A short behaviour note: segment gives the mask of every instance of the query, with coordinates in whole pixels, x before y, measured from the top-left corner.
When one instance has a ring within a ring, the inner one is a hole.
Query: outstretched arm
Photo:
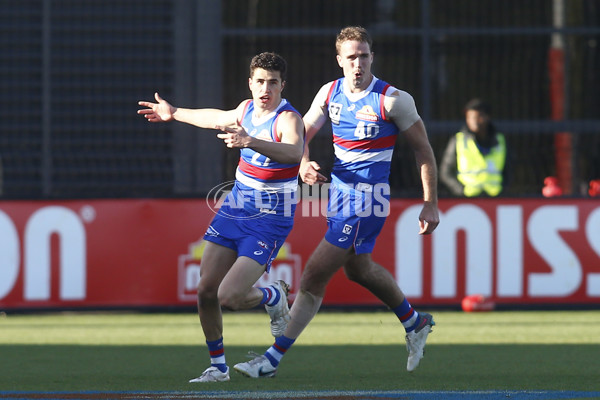
[[[218,126],[223,126],[234,125],[237,121],[237,116],[242,113],[239,110],[243,103],[236,109],[227,111],[209,108],[199,109],[190,109],[173,106],[165,100],[156,92],[155,97],[156,103],[147,101],[139,101],[138,104],[146,108],[138,110],[138,114],[142,115],[150,122],[168,122],[173,120],[193,125],[202,128],[214,129]]]

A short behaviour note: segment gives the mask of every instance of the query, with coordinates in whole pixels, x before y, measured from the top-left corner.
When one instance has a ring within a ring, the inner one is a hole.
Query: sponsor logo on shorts
[[[338,239],[338,242],[344,242],[348,240],[348,239],[347,235],[346,237],[342,237]]]
[[[268,249],[269,248],[268,244],[264,243],[266,242],[261,241],[257,241],[257,243],[260,247],[264,249]]]
[[[219,236],[219,232],[215,230],[212,226],[209,226],[205,234],[208,236],[216,237]]]
[[[343,228],[342,233],[347,234],[347,235],[351,233],[352,231],[352,226],[347,224],[345,224]]]
[[[372,192],[373,190],[373,185],[366,183],[357,183],[355,187],[355,188],[357,191],[366,192]]]
[[[255,255],[259,256],[263,254],[263,251],[261,250],[256,250],[258,251],[254,251],[254,255]]]

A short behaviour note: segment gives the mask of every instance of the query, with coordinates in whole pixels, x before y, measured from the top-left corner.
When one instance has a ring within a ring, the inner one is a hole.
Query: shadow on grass
[[[200,346],[98,346],[39,345],[0,345],[0,374],[2,391],[196,391],[361,390],[397,390],[410,391],[539,390],[600,391],[598,345],[429,345],[420,367],[413,373],[405,372],[406,352],[403,346],[378,345],[312,346],[296,345],[290,350],[281,364],[276,378],[256,380],[244,377],[232,372],[231,381],[213,384],[189,384],[188,380],[201,374],[210,362],[207,350]],[[266,349],[226,345],[226,355],[229,365],[248,360],[246,353],[251,350],[261,353]]]

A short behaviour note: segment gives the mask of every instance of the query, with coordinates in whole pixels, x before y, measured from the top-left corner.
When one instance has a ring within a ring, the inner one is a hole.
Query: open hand
[[[218,138],[222,139],[228,148],[243,148],[248,147],[251,140],[251,138],[244,129],[244,128],[239,125],[233,126],[217,126],[214,128],[221,130],[223,133],[216,134]]]
[[[305,184],[312,185],[318,183],[326,182],[327,178],[319,172],[318,172],[321,168],[317,162],[313,161],[309,161],[307,162],[302,162],[300,168],[299,173],[300,177]]]
[[[158,93],[155,93],[155,99],[157,103],[154,103],[146,101],[139,101],[138,103],[139,105],[147,108],[138,110],[137,113],[144,116],[149,122],[165,122],[170,121],[174,119],[173,115],[177,109],[160,97]]]

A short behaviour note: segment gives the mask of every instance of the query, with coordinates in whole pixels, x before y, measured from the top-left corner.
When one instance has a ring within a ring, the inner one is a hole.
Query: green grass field
[[[406,354],[402,327],[391,312],[320,312],[283,360],[276,378],[255,380],[233,373],[229,382],[212,384],[189,384],[188,380],[199,375],[209,364],[209,358],[196,314],[76,313],[0,316],[0,391],[182,391],[375,390],[440,391],[517,390],[600,391],[600,311],[542,311],[468,313],[431,310],[437,323],[429,338],[424,360],[414,373],[405,372]],[[226,313],[224,317],[226,357],[229,365],[247,360],[246,353],[251,350],[261,353],[272,343],[266,313],[262,312]]]

